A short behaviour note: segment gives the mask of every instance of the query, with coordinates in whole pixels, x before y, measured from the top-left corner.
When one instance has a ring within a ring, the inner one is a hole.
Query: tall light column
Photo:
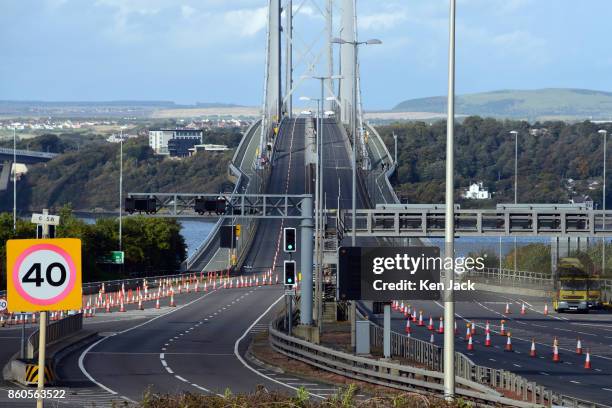
[[[286,68],[285,93],[287,97],[286,108],[286,113],[287,117],[292,117],[292,100],[293,72],[292,50],[293,30],[293,19],[292,0],[287,0],[285,12],[286,14],[285,34],[286,50]]]
[[[514,135],[515,141],[515,148],[514,175],[515,173],[514,182],[514,204],[517,204],[518,192],[518,131],[511,131],[510,134]],[[514,237],[514,271],[516,277],[517,269],[517,239],[518,238]]]
[[[122,212],[123,204],[122,200],[123,180],[123,139],[122,128],[120,131],[120,164],[119,187],[119,251],[122,251]]]
[[[16,178],[17,168],[16,163],[17,165],[16,158],[16,130],[14,125],[13,127],[13,161],[12,165],[13,175],[13,229],[15,234],[16,232],[17,207],[16,198],[16,191],[17,183]]]
[[[602,129],[597,132],[603,136],[603,182],[602,205],[602,210],[604,211],[602,214],[602,226],[605,230],[605,221],[606,199],[606,168],[607,146],[607,130]],[[605,272],[605,236],[602,240],[602,276]]]
[[[443,357],[444,363],[444,396],[446,400],[453,401],[455,394],[455,370],[454,357],[455,353],[454,340],[454,293],[450,283],[454,275],[454,112],[455,72],[455,12],[456,0],[450,0],[449,39],[448,84],[448,99],[446,169],[445,244],[445,258],[453,260],[451,269],[445,270],[444,278],[444,323],[445,323]]]

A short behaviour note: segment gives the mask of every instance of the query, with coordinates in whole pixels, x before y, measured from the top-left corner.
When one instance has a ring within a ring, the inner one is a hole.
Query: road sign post
[[[43,210],[43,214],[35,214],[32,218],[33,222],[42,226],[42,239],[28,239],[8,240],[6,245],[7,249],[7,297],[9,312],[40,312],[40,318],[38,364],[38,390],[37,407],[42,408],[44,403],[42,398],[44,389],[46,349],[47,311],[52,310],[78,309],[82,308],[81,253],[81,241],[77,239],[46,239],[49,235],[49,226],[59,224],[59,217],[49,215],[47,210]]]

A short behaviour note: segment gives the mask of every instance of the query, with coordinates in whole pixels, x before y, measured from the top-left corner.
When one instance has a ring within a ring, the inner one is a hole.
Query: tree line
[[[612,134],[612,124],[598,124],[588,121],[577,123],[568,123],[557,121],[529,123],[524,121],[502,120],[472,116],[455,125],[455,174],[456,198],[465,206],[492,206],[496,203],[514,202],[514,182],[515,140],[510,131],[518,131],[518,201],[522,203],[566,203],[574,195],[588,194],[601,209],[602,198],[603,148],[603,136],[597,132],[603,128]],[[397,191],[406,201],[416,203],[439,203],[444,201],[446,129],[446,121],[438,121],[433,123],[417,122],[406,122],[377,127],[378,131],[392,153],[394,148],[393,132],[398,136],[398,169],[394,181]],[[485,202],[473,200],[461,200],[461,192],[471,184],[480,180],[493,195],[492,200]],[[612,189],[607,189],[607,203],[612,204]]]
[[[180,232],[181,226],[177,220],[166,218],[128,217],[123,220],[122,231],[122,248],[125,253],[125,262],[123,266],[106,263],[111,251],[119,250],[118,222],[117,218],[99,218],[92,225],[74,216],[69,206],[59,209],[60,223],[56,231],[56,238],[78,238],[82,240],[82,269],[84,282],[123,278],[127,277],[159,275],[175,273],[180,267],[181,262],[186,258],[186,243]],[[0,213],[0,271],[1,269],[0,287],[6,288],[6,241],[10,239],[36,238],[36,226],[26,219],[18,219],[15,232],[13,228],[13,217],[11,213]]]

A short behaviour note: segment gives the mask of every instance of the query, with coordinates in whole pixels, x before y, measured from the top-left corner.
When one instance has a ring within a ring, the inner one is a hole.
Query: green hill
[[[550,88],[534,90],[505,90],[461,95],[456,97],[456,113],[462,115],[472,115],[515,118],[531,120],[554,119],[612,119],[612,92],[577,89],[567,89]],[[393,108],[393,111],[404,112],[432,112],[437,113],[446,112],[446,96],[439,96],[435,97],[421,98],[403,101]]]

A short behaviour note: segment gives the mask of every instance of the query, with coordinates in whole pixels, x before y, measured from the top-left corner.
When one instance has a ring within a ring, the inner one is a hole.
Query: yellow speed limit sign
[[[14,312],[29,312],[55,310],[81,309],[82,302],[81,239],[64,238],[62,239],[38,239],[8,240],[6,245],[7,251],[7,296],[9,311]]]

